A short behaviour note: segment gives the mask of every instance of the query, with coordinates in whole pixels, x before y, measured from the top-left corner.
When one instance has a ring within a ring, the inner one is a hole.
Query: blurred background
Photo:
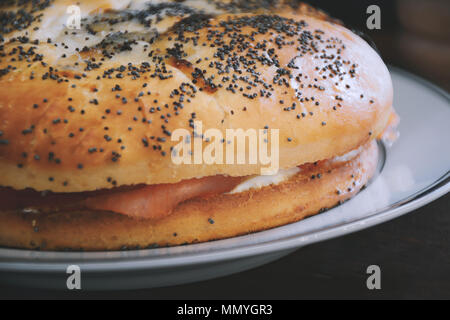
[[[401,67],[432,81],[450,92],[450,0],[330,0],[310,0],[304,1],[327,12],[332,16],[341,20],[347,27],[351,27],[366,33],[375,43],[386,63]],[[368,30],[366,22],[371,14],[365,13],[370,5],[376,5],[380,8],[381,16],[381,29]]]

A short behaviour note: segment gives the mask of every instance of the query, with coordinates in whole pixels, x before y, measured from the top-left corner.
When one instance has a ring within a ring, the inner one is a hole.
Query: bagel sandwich
[[[81,0],[75,3],[65,0],[12,1],[0,3],[0,246],[25,249],[90,251],[147,248],[195,243],[243,235],[291,223],[333,207],[357,194],[375,174],[379,157],[377,139],[394,137],[398,118],[393,108],[393,90],[389,71],[375,50],[361,38],[321,11],[295,1],[217,1],[213,0],[149,1]],[[231,130],[261,133],[258,149],[265,145],[274,157],[272,172],[267,172],[267,163],[227,161],[227,150],[235,151],[245,159],[251,159],[251,142],[241,150],[226,135]],[[214,145],[214,162],[199,158],[194,149],[182,152],[183,161],[179,161],[180,147],[198,146],[203,152]],[[215,138],[207,136],[214,129]]]

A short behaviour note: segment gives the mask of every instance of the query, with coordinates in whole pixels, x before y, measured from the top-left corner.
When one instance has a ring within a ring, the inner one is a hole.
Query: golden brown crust
[[[48,214],[37,214],[8,211],[0,212],[0,245],[10,247],[49,250],[114,250],[124,248],[140,248],[200,242],[231,237],[270,228],[299,220],[317,213],[322,209],[330,208],[353,196],[365,185],[375,172],[378,158],[378,149],[374,141],[365,146],[359,155],[346,162],[325,161],[304,166],[299,173],[287,181],[274,185],[235,194],[226,194],[216,197],[204,199],[193,199],[180,204],[170,216],[159,220],[139,220],[108,212],[71,212]]]
[[[118,28],[136,28],[146,34],[156,28],[160,35],[155,39],[122,44],[98,46],[99,36],[82,30],[66,33],[62,25],[67,18],[64,13],[70,1],[53,1],[51,5],[38,13],[44,15],[23,31],[6,34],[0,57],[0,185],[20,189],[29,188],[59,192],[80,192],[123,185],[173,183],[184,179],[221,174],[239,176],[261,173],[259,165],[173,165],[169,149],[179,142],[170,142],[170,135],[175,129],[185,128],[191,131],[190,122],[193,116],[203,122],[203,129],[216,128],[224,132],[227,128],[280,129],[280,168],[286,168],[343,154],[365,143],[382,132],[392,111],[392,87],[389,72],[378,55],[360,38],[341,26],[324,21],[325,16],[304,6],[296,11],[290,7],[277,6],[276,16],[244,13],[229,14],[226,9],[217,9],[220,14],[208,20],[204,14],[189,18],[194,13],[185,8],[147,28],[133,20],[120,23]],[[105,12],[113,15],[111,9],[123,9],[124,2],[100,1],[80,1],[81,13]],[[26,33],[28,37],[9,42],[12,36]],[[188,69],[179,66],[174,59],[187,63]],[[53,43],[45,42],[50,32]]]

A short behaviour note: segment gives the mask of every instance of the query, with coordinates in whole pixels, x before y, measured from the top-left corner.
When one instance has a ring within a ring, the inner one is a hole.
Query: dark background
[[[374,41],[386,63],[398,66],[408,70],[436,83],[450,91],[450,0],[342,0],[338,1],[328,0],[312,0],[307,2],[325,11],[344,22],[346,26],[351,27],[364,32]],[[369,5],[378,5],[381,10],[381,30],[368,30],[366,25],[367,17],[366,10]]]
[[[395,220],[367,230],[303,248],[280,260],[246,272],[213,280],[173,287],[123,292],[94,292],[64,293],[8,288],[0,288],[0,298],[126,298],[161,299],[296,299],[329,298],[341,299],[350,298],[418,298],[450,299],[450,193],[433,203]],[[308,1],[345,22],[347,26],[358,29],[368,34],[373,40],[387,63],[401,67],[428,79],[450,91],[450,0],[390,0],[386,1],[364,0]],[[382,275],[382,290],[372,292],[366,288],[366,268],[373,264],[381,266]],[[374,3],[381,8],[381,30],[366,30],[366,8]]]

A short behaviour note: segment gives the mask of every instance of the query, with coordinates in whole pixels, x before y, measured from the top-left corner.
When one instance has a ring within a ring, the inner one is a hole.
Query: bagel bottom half
[[[378,148],[375,141],[371,141],[360,149],[359,153],[351,159],[340,159],[326,160],[311,164],[302,165],[299,172],[281,183],[238,193],[228,193],[213,197],[192,199],[179,204],[171,214],[158,220],[146,220],[133,218],[111,212],[91,211],[82,211],[45,213],[28,213],[18,210],[0,211],[0,245],[8,247],[48,250],[82,250],[86,251],[131,249],[186,244],[226,238],[263,230],[297,221],[335,206],[353,196],[364,186],[375,173],[378,160]]]

